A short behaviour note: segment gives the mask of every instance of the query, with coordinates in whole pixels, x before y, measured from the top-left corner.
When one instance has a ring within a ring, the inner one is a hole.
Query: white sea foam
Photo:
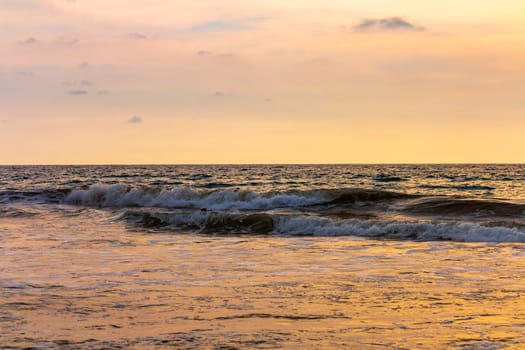
[[[91,185],[88,190],[74,190],[63,200],[67,204],[104,207],[150,207],[173,208],[205,208],[211,210],[265,210],[277,208],[293,208],[324,203],[328,199],[320,192],[316,193],[300,194],[279,193],[275,194],[260,194],[251,191],[239,190],[205,191],[201,192],[187,187],[181,187],[158,192],[145,189],[133,188],[123,184],[106,185],[102,184]]]
[[[275,233],[289,235],[339,236],[354,236],[375,238],[382,237],[393,239],[411,239],[427,241],[434,240],[448,240],[464,242],[525,242],[525,232],[515,227],[490,227],[468,222],[442,223],[420,222],[405,222],[370,220],[366,221],[358,220],[335,220],[327,218],[298,216],[294,217],[280,216],[275,221]]]
[[[519,228],[499,226],[492,227],[470,222],[412,222],[400,221],[348,219],[344,220],[308,215],[294,214],[290,215],[276,214],[248,214],[225,212],[184,212],[174,213],[136,212],[130,211],[128,217],[141,218],[142,214],[158,219],[159,227],[177,230],[186,230],[210,233],[260,233],[260,226],[256,225],[259,219],[266,229],[269,218],[273,221],[272,229],[266,233],[294,236],[353,236],[367,238],[409,239],[425,241],[444,240],[463,242],[525,242],[525,232]],[[244,220],[250,216],[252,220]]]

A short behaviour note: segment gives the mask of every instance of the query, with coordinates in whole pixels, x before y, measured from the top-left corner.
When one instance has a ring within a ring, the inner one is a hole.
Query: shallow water
[[[366,168],[370,176],[360,188],[349,183],[338,184],[328,175],[320,176],[325,183],[303,188],[246,186],[246,194],[239,196],[241,167],[196,167],[197,176],[183,167],[187,178],[200,178],[180,186],[165,183],[181,179],[144,166],[135,177],[128,167],[63,167],[3,168],[0,214],[0,343],[2,348],[89,349],[117,348],[276,349],[334,348],[387,349],[519,349],[525,341],[525,285],[523,229],[521,166],[488,166],[484,173],[478,169],[478,178],[506,176],[514,169],[513,181],[473,180],[478,186],[494,188],[490,195],[477,189],[429,193],[398,181],[374,180],[376,167]],[[197,182],[218,182],[235,181],[235,188],[197,187]],[[316,167],[318,173],[358,172],[354,167]],[[271,177],[265,167],[249,167],[262,178]],[[301,167],[283,168],[284,176],[300,172]],[[259,233],[266,221],[258,216],[271,219],[272,229]],[[408,177],[401,170],[389,176]],[[154,199],[171,205],[150,205]],[[457,166],[456,173],[468,172]],[[409,177],[425,178],[423,173]]]

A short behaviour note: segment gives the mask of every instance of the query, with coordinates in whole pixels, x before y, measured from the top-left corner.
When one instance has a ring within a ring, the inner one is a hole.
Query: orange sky
[[[456,162],[525,162],[525,1],[442,1],[431,4],[415,0],[383,1],[290,1],[285,5],[276,1],[200,1],[190,4],[186,1],[162,0],[0,0],[0,164],[185,163],[335,163]]]

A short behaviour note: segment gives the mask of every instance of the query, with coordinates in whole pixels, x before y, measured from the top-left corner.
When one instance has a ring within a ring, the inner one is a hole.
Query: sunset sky
[[[105,0],[0,0],[0,164],[187,163],[359,163],[456,162],[525,162],[525,0],[444,0],[437,2],[414,0],[253,1]]]

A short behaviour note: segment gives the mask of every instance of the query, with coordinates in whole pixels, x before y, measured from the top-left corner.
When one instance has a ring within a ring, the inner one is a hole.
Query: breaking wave
[[[266,194],[261,194],[251,191],[241,190],[201,191],[192,188],[184,187],[163,190],[143,188],[135,188],[120,184],[114,185],[94,185],[86,190],[76,190],[70,193],[65,199],[65,203],[76,205],[106,207],[149,207],[172,208],[205,208],[211,210],[241,209],[246,210],[263,210],[275,208],[308,206],[321,203],[326,200],[320,196],[312,196],[288,193]]]
[[[95,184],[82,189],[47,189],[27,191],[8,191],[0,192],[0,204],[9,205],[13,203],[24,202],[43,204],[65,204],[83,207],[102,208],[157,208],[180,209],[203,209],[213,211],[222,211],[235,210],[242,211],[299,210],[347,218],[351,216],[374,217],[397,215],[414,218],[423,217],[450,219],[473,219],[512,218],[521,220],[525,219],[525,203],[491,199],[474,199],[455,197],[429,196],[368,189],[345,188],[339,189],[321,189],[301,191],[296,190],[279,192],[258,192],[236,188],[218,189],[183,187],[135,186],[120,184]]]
[[[180,232],[196,232],[208,234],[249,234],[264,235],[268,234],[290,236],[353,236],[367,238],[376,238],[399,240],[414,240],[423,241],[446,240],[462,242],[525,242],[525,225],[506,223],[491,223],[484,224],[468,222],[418,222],[375,220],[342,220],[312,215],[289,215],[260,213],[252,214],[248,213],[208,212],[203,211],[187,212],[148,212],[128,210],[124,212],[120,218],[124,220],[129,224],[151,229],[172,230]]]
[[[367,189],[322,189],[301,191],[267,192],[258,192],[233,188],[218,189],[187,187],[134,186],[121,184],[97,184],[81,189],[48,189],[25,191],[0,191],[0,218],[29,217],[42,210],[49,204],[56,208],[55,204],[107,210],[131,227],[182,232],[197,232],[207,234],[241,234],[305,236],[350,236],[385,239],[435,240],[509,242],[525,242],[525,203],[491,199],[474,199],[454,197],[437,197]],[[81,209],[73,215],[84,215]]]
[[[412,197],[407,195],[392,192],[356,189],[342,189],[261,193],[245,190],[198,190],[186,187],[180,187],[171,189],[145,188],[147,187],[137,188],[122,184],[108,185],[96,184],[84,190],[74,190],[64,199],[65,204],[101,207],[148,207],[171,208],[204,208],[208,210],[266,210],[282,208],[297,208],[325,204],[353,204],[359,202],[374,202],[399,198]]]

